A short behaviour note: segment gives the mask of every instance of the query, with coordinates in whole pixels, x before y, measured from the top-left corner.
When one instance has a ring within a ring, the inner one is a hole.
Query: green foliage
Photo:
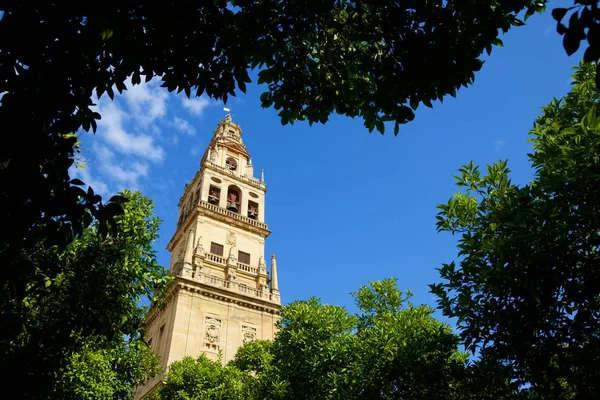
[[[250,371],[259,374],[266,372],[273,364],[272,342],[265,340],[255,340],[239,348],[234,359],[229,363],[233,366],[244,371]]]
[[[138,341],[132,341],[126,342],[123,337],[111,344],[104,343],[102,338],[91,337],[82,343],[78,351],[71,353],[65,361],[59,373],[59,379],[54,385],[52,397],[59,399],[104,399],[108,400],[117,399],[127,399],[132,397],[134,387],[149,378],[159,373],[159,359],[146,344]]]
[[[222,0],[211,2],[178,2],[157,7],[151,2],[104,2],[102,7],[89,4],[72,7],[58,3],[13,1],[4,6],[5,14],[0,22],[3,36],[10,38],[24,26],[31,30],[26,43],[8,40],[5,45],[9,51],[2,55],[3,75],[7,79],[0,88],[0,92],[8,91],[3,103],[13,108],[33,90],[54,95],[39,102],[47,107],[44,117],[55,118],[56,112],[69,111],[61,120],[62,132],[95,129],[98,116],[89,109],[91,95],[94,90],[113,98],[113,86],[120,92],[126,89],[124,80],[131,75],[133,84],[159,76],[168,91],[185,92],[187,96],[203,94],[225,101],[238,90],[245,92],[249,78],[248,69],[259,67],[259,83],[265,83],[269,89],[261,96],[262,106],[278,108],[283,123],[306,119],[310,122],[325,122],[332,112],[364,118],[367,128],[383,131],[385,120],[403,124],[414,117],[412,110],[420,103],[427,105],[471,83],[482,64],[478,57],[494,45],[502,45],[497,35],[523,23],[515,15],[526,9],[526,17],[545,8],[545,0],[496,1],[493,5],[476,1],[379,2],[310,0],[299,3],[291,1]],[[46,60],[61,61],[59,69]]]
[[[151,396],[152,400],[247,400],[250,386],[247,382],[254,379],[232,366],[222,366],[221,361],[209,360],[204,354],[195,360],[189,357],[171,364],[164,384]]]
[[[600,11],[597,0],[574,0],[574,6],[567,8],[559,8],[553,9],[552,14],[553,18],[557,21],[557,32],[563,36],[563,47],[569,56],[575,53],[580,47],[582,41],[587,40],[588,46],[584,54],[584,61],[589,62],[597,62],[600,58]],[[596,86],[600,87],[600,73],[596,73]],[[568,22],[566,25],[562,22],[569,12]],[[596,72],[600,72],[600,65],[596,65]]]
[[[49,398],[58,379],[62,395],[54,395],[61,399],[68,392],[86,391],[97,383],[106,391],[113,390],[117,393],[124,393],[154,369],[144,372],[145,368],[153,364],[143,337],[143,320],[146,309],[140,302],[150,300],[161,294],[167,284],[166,271],[157,264],[152,244],[158,236],[159,220],[153,213],[153,203],[139,193],[125,191],[120,196],[125,200],[122,214],[115,218],[115,229],[109,234],[101,234],[102,225],[96,221],[65,248],[39,245],[28,254],[30,262],[43,265],[52,264],[61,272],[54,276],[45,276],[45,285],[29,284],[23,301],[11,309],[11,318],[19,322],[19,332],[13,339],[0,342],[3,356],[1,363],[7,381],[22,382],[19,388],[27,398]],[[82,377],[86,360],[100,360],[98,365],[92,368],[90,377]],[[112,375],[101,376],[106,368],[112,370]]]
[[[284,399],[394,399],[400,398],[423,399],[501,398],[514,392],[496,365],[489,363],[485,366],[468,364],[466,354],[458,351],[459,339],[448,325],[433,319],[433,309],[423,305],[415,306],[408,302],[411,293],[404,294],[398,290],[395,280],[389,279],[363,286],[354,295],[361,313],[354,315],[337,306],[325,305],[313,298],[306,301],[298,301],[284,307],[280,328],[273,342],[257,342],[244,345],[230,364],[255,378],[250,383],[255,398]]]
[[[0,325],[7,327],[0,332],[0,344],[17,338],[24,322],[15,317],[14,308],[20,308],[35,286],[43,286],[63,273],[61,264],[31,257],[41,248],[57,246],[60,252],[96,220],[100,235],[114,228],[114,217],[122,213],[120,198],[113,198],[105,205],[92,189],[84,191],[80,180],[71,180],[67,171],[73,164],[78,139],[72,132],[95,130],[101,116],[93,110],[93,95],[114,97],[114,91],[123,92],[130,77],[133,85],[158,77],[167,90],[226,101],[239,90],[245,92],[250,69],[258,68],[259,83],[264,83],[267,91],[260,96],[263,107],[275,107],[284,125],[299,120],[325,123],[332,113],[362,118],[368,130],[384,131],[386,122],[394,122],[396,135],[400,124],[412,120],[419,103],[428,106],[474,81],[474,73],[482,67],[481,53],[501,44],[498,33],[522,24],[515,15],[526,9],[526,17],[545,8],[545,0],[502,0],[491,5],[477,0],[409,2],[379,2],[340,0],[279,1],[234,0],[161,2],[131,1],[80,2],[76,7],[67,2],[3,1],[0,23],[1,48],[0,55],[0,125],[16,131],[0,148],[0,225],[11,228],[0,232],[0,262],[5,272],[1,282]]]
[[[361,312],[357,332],[358,346],[355,350],[358,354],[359,373],[353,378],[357,380],[357,398],[370,398],[393,399],[402,398],[425,399],[449,399],[458,398],[461,382],[467,372],[466,354],[457,352],[459,339],[452,331],[451,327],[432,318],[433,308],[424,305],[416,306],[407,301],[411,298],[410,292],[405,295],[398,290],[394,280],[385,280],[378,282],[373,282],[370,287],[363,286],[354,294]]]
[[[470,350],[479,349],[483,358],[507,366],[513,378],[519,383],[532,385],[530,391],[546,398],[591,398],[600,391],[598,365],[600,361],[600,254],[600,119],[596,116],[600,97],[595,82],[595,64],[580,64],[575,73],[572,91],[563,99],[552,101],[535,122],[531,135],[534,151],[530,158],[535,171],[535,179],[521,188],[511,183],[506,160],[488,167],[485,176],[471,163],[461,168],[456,184],[464,189],[439,208],[438,229],[460,235],[458,261],[443,265],[440,271],[444,282],[431,286],[445,315],[457,318],[462,337]]]

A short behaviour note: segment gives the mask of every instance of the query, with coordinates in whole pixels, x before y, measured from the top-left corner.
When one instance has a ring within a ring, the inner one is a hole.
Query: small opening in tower
[[[238,252],[238,261],[241,263],[245,264],[250,265],[250,254],[245,252],[239,251]]]
[[[230,157],[226,159],[226,167],[231,171],[236,171],[237,169],[237,162],[234,158]]]
[[[209,203],[218,205],[219,204],[220,196],[220,188],[216,186],[212,185],[211,185],[209,189],[208,201]]]
[[[251,201],[249,201],[248,204],[248,217],[252,219],[257,220],[258,218],[258,203]]]
[[[230,211],[237,212],[235,213],[240,213],[241,196],[240,191],[237,187],[233,186],[228,187],[227,204],[227,209]]]
[[[220,244],[213,242],[211,242],[211,248],[210,252],[215,255],[222,257],[224,252],[224,246]]]

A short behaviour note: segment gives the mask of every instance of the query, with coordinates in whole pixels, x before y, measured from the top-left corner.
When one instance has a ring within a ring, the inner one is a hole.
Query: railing
[[[225,259],[222,257],[211,253],[207,253],[206,256],[206,258],[210,261],[220,264],[224,265],[225,263]]]
[[[205,277],[205,283],[212,286],[218,287],[229,288],[230,286],[230,282],[226,280],[217,277],[215,276],[209,275]]]
[[[250,224],[257,227],[264,229],[268,229],[266,224],[244,216],[209,203],[204,201],[199,201],[198,204],[203,207],[219,214],[231,217]]]
[[[257,289],[249,287],[244,285],[240,285],[239,288],[239,293],[247,295],[253,297],[270,299],[270,293],[261,291]]]
[[[239,293],[247,296],[269,300],[271,300],[271,295],[268,291],[264,291],[244,285],[237,285]],[[205,275],[204,280],[205,283],[211,286],[220,288],[224,288],[229,290],[233,290],[236,285],[232,285],[232,282],[212,275]]]
[[[257,274],[257,268],[244,263],[238,262],[237,261],[237,266],[240,270],[248,272],[252,274]]]

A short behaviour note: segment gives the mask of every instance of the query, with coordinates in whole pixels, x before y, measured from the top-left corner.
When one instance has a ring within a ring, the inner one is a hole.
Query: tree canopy
[[[466,354],[458,351],[459,339],[448,325],[432,318],[433,309],[423,305],[416,306],[409,302],[410,293],[401,293],[393,279],[385,279],[360,288],[354,295],[360,313],[351,314],[341,307],[323,304],[318,299],[312,298],[306,301],[297,301],[283,308],[280,329],[272,342],[254,342],[241,347],[230,365],[255,376],[253,398],[286,399],[394,399],[400,398],[423,399],[459,399],[474,396],[478,398],[499,398],[514,391],[500,373],[483,383],[485,373],[476,365],[468,363]],[[486,371],[490,377],[497,371],[490,363]]]
[[[397,125],[413,119],[413,111],[421,103],[427,105],[473,82],[474,73],[481,67],[480,55],[499,43],[498,34],[522,23],[515,15],[526,9],[526,16],[544,9],[545,1],[523,0],[497,1],[490,4],[474,0],[465,1],[391,2],[337,0],[283,1],[222,0],[206,2],[188,1],[116,1],[72,3],[12,0],[0,5],[0,125],[15,132],[0,147],[0,225],[10,227],[0,232],[0,264],[4,269],[1,285],[0,325],[16,328],[1,330],[0,341],[13,341],[22,321],[14,320],[12,311],[38,286],[61,275],[62,265],[30,257],[39,246],[65,248],[95,220],[102,235],[115,226],[113,218],[122,212],[120,198],[104,204],[94,191],[80,189],[85,184],[68,176],[77,150],[76,132],[94,130],[100,116],[93,108],[94,95],[114,97],[114,91],[123,92],[127,78],[134,84],[159,78],[168,91],[184,92],[188,96],[204,94],[223,101],[245,89],[251,69],[258,68],[259,81],[267,86],[261,98],[262,106],[278,108],[283,123],[299,120],[324,123],[332,112],[363,119],[367,128],[383,131],[387,120]]]
[[[16,390],[17,396],[32,399],[61,398],[127,398],[134,386],[157,372],[158,361],[144,341],[143,325],[146,308],[143,304],[161,293],[168,281],[165,270],[158,265],[152,245],[157,236],[159,220],[153,213],[153,203],[140,194],[126,191],[120,194],[127,200],[122,215],[116,217],[116,229],[105,237],[99,233],[99,223],[95,222],[64,249],[57,246],[39,246],[27,255],[35,262],[59,265],[61,272],[55,277],[46,279],[43,285],[32,284],[22,302],[14,304],[12,310],[4,310],[6,319],[19,322],[1,329],[15,329],[12,340],[0,340],[1,367],[5,381],[18,383]]]
[[[258,81],[267,87],[261,98],[262,106],[276,108],[283,124],[300,120],[325,123],[332,113],[362,118],[368,130],[384,131],[386,123],[394,123],[394,131],[412,119],[419,104],[429,105],[474,82],[474,74],[482,67],[481,55],[500,43],[499,32],[524,24],[516,16],[523,11],[526,17],[545,9],[545,0],[499,0],[495,2],[442,0],[393,2],[336,0],[283,1],[221,0],[209,2],[183,1],[117,1],[72,3],[15,0],[2,3],[0,19],[0,124],[15,131],[0,147],[0,224],[6,228],[0,234],[0,264],[5,269],[0,284],[0,350],[15,376],[30,370],[34,380],[43,375],[40,393],[46,395],[52,371],[68,371],[66,360],[75,365],[86,357],[111,357],[136,346],[111,351],[89,344],[87,339],[100,335],[96,343],[118,343],[124,334],[136,341],[141,312],[126,302],[147,294],[153,284],[164,284],[149,250],[138,254],[139,267],[115,271],[111,266],[130,264],[113,250],[128,246],[118,239],[134,233],[122,233],[126,199],[118,195],[104,204],[92,189],[82,190],[83,182],[71,179],[68,172],[78,148],[75,132],[94,130],[100,115],[93,110],[95,95],[114,97],[114,91],[123,92],[127,78],[134,84],[159,78],[167,90],[225,100],[246,88],[252,69],[258,69]],[[586,60],[597,60],[597,1],[575,0],[575,7],[553,11],[567,52],[572,55],[587,38]],[[116,300],[118,307],[107,306],[90,279],[98,279]],[[569,388],[585,384],[560,374],[580,375],[576,370],[556,372]],[[567,313],[567,321],[585,321],[590,309],[582,306],[581,318]],[[84,271],[82,260],[113,276],[94,275],[94,267]],[[568,335],[588,335],[587,328],[576,325]],[[37,349],[42,361],[37,364],[25,355]],[[107,315],[83,312],[84,308],[111,310]],[[579,299],[564,294],[570,310]],[[529,198],[542,198],[533,184]],[[498,176],[505,174],[501,164],[493,171]],[[42,338],[41,331],[56,333]],[[560,149],[571,155],[569,145]],[[82,281],[70,279],[83,273]],[[530,373],[524,363],[523,377]],[[111,285],[101,279],[116,279]],[[587,199],[576,207],[587,207]]]
[[[393,279],[385,279],[360,288],[354,295],[360,310],[358,314],[351,314],[341,307],[323,304],[317,299],[298,301],[283,307],[279,329],[273,341],[254,341],[241,347],[232,361],[226,366],[203,355],[196,360],[189,358],[174,362],[167,373],[165,383],[154,392],[153,400],[170,399],[318,399],[463,399],[470,398],[491,399],[506,398],[517,394],[516,388],[506,379],[507,375],[498,365],[467,362],[467,354],[458,350],[459,339],[448,325],[434,319],[432,307],[408,303],[410,293],[401,293]]]
[[[443,282],[432,286],[433,293],[439,295],[439,304],[446,316],[457,317],[461,335],[468,348],[509,367],[514,380],[531,386],[531,390],[546,398],[591,398],[599,392],[600,328],[600,119],[598,112],[600,93],[595,83],[595,65],[582,63],[575,71],[572,91],[561,100],[555,99],[545,107],[530,133],[535,151],[529,156],[536,175],[531,183],[520,187],[512,183],[506,160],[487,167],[485,174],[471,163],[461,168],[456,184],[464,189],[440,207],[437,229],[459,235],[459,261],[446,264],[440,270]]]

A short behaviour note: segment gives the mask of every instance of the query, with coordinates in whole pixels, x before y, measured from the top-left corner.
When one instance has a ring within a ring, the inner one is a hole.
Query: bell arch
[[[241,213],[242,197],[242,190],[238,186],[234,185],[229,185],[227,191],[227,204],[226,206],[227,210],[238,213]]]

